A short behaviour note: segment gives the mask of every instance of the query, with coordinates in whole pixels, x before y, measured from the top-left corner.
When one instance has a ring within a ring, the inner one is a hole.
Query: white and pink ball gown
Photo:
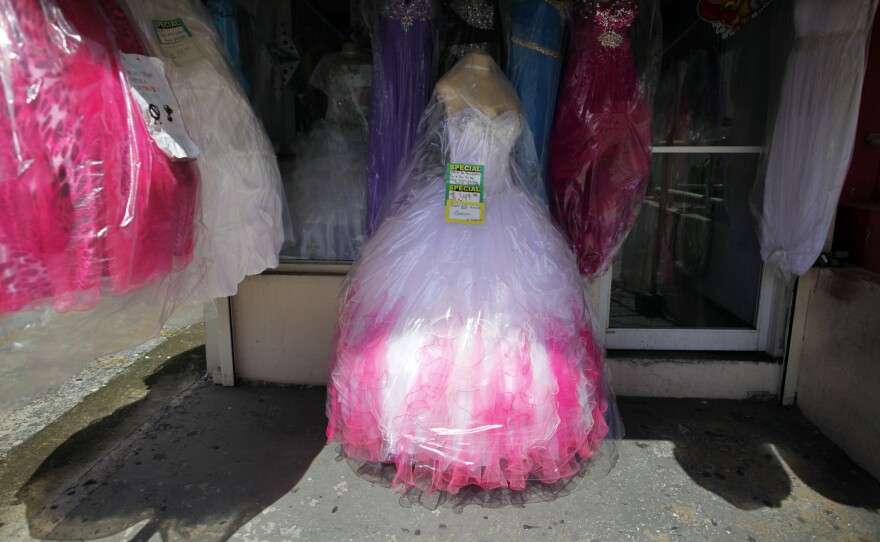
[[[353,461],[395,466],[392,486],[399,491],[442,491],[455,494],[466,488],[525,490],[530,483],[552,484],[579,474],[607,436],[618,428],[613,400],[604,380],[601,348],[593,339],[590,314],[574,255],[543,204],[525,188],[518,147],[524,127],[524,114],[511,108],[493,117],[474,104],[448,115],[436,93],[421,125],[419,149],[436,149],[441,162],[485,165],[485,222],[479,225],[451,223],[445,220],[445,166],[432,168],[416,148],[416,162],[399,181],[395,208],[363,249],[342,287],[341,312],[332,350],[328,397],[328,440],[340,443],[342,453]],[[509,85],[500,70],[492,63],[493,84]],[[456,70],[487,69],[460,63]]]

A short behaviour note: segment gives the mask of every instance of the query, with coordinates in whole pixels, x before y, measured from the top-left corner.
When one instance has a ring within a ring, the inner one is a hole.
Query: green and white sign
[[[485,207],[484,200],[484,179],[485,167],[481,165],[453,163],[447,164],[445,201],[446,205],[445,220],[449,222],[471,224],[483,224]]]

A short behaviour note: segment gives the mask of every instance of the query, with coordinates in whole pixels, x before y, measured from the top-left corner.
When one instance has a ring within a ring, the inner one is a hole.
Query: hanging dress
[[[563,48],[567,18],[566,6],[561,0],[514,0],[511,7],[511,24],[506,73],[521,101],[533,135],[541,170],[541,180],[546,179],[547,163],[547,150],[562,68]]]
[[[196,163],[204,182],[199,193],[200,220],[196,226],[197,234],[193,261],[186,271],[184,289],[180,294],[186,301],[203,303],[215,298],[234,295],[245,276],[258,274],[267,269],[277,267],[282,243],[291,236],[289,226],[285,227],[287,209],[276,156],[264,129],[239,85],[228,56],[210,15],[199,0],[154,0],[150,2],[126,0],[127,7],[149,46],[151,54],[163,60],[166,74],[180,106],[183,121],[201,151]],[[191,37],[166,45],[154,26],[154,21],[179,20]],[[180,53],[191,46],[190,53]],[[122,52],[131,52],[123,45]]]
[[[209,11],[232,64],[233,68],[245,94],[250,94],[250,86],[244,71],[240,45],[238,18],[238,9],[234,0],[207,0],[205,4]]]
[[[650,163],[651,113],[643,98],[630,45],[629,31],[637,9],[636,0],[591,0],[580,5],[574,10],[572,36],[550,138],[548,154],[548,183],[554,215],[572,242],[582,274],[594,276],[602,274],[610,265],[626,234],[635,222],[637,209],[644,197]]]
[[[818,0],[797,0],[794,4],[796,41],[787,61],[780,100],[768,151],[762,201],[759,205],[761,255],[763,260],[786,277],[802,275],[815,263],[824,245],[837,205],[853,152],[865,69],[868,31],[877,6],[877,0],[844,0],[833,2]]]
[[[33,0],[4,0],[0,22],[4,35],[16,37],[4,46],[2,76],[7,109],[0,132],[0,174],[0,313],[35,308],[47,302],[56,310],[83,310],[95,307],[104,293],[122,295],[156,282],[185,267],[191,260],[198,177],[191,163],[170,161],[153,141],[132,97],[118,57],[117,46],[130,43],[137,52],[145,52],[127,18],[115,19],[110,26],[93,24],[106,16],[94,2],[61,1],[47,5]]]
[[[368,238],[385,218],[382,214],[384,196],[393,179],[397,167],[410,148],[415,137],[418,121],[430,96],[430,91],[435,75],[435,14],[430,0],[382,0],[373,34],[373,55],[372,98],[367,179],[365,234]]]

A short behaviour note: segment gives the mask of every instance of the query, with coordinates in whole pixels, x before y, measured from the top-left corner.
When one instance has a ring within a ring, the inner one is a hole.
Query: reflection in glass
[[[730,38],[722,38],[711,25],[700,19],[692,2],[662,1],[664,51],[654,106],[654,145],[696,146],[711,145],[740,146],[760,146],[764,138],[768,108],[776,97],[780,74],[791,37],[790,7],[787,2],[773,2],[755,19]]]
[[[768,111],[774,107],[786,53],[791,43],[790,2],[772,2],[759,16],[726,39],[699,17],[692,2],[662,0],[664,52],[654,106],[654,148],[648,192],[639,217],[613,266],[610,328],[719,328],[754,329],[762,272],[759,249],[748,198],[756,179],[759,157],[767,127]],[[719,152],[700,153],[703,147],[727,147]]]
[[[755,321],[762,266],[755,231],[748,211],[748,196],[757,167],[758,154],[656,154],[652,160],[651,183],[637,223],[621,250],[613,269],[610,323],[611,328],[703,327],[714,328],[753,328]]]

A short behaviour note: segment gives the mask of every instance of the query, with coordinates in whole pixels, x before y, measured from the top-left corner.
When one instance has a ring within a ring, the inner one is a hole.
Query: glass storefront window
[[[789,3],[776,1],[731,37],[721,37],[712,26],[699,18],[693,2],[663,1],[662,6],[664,50],[654,106],[654,148],[650,184],[638,220],[619,253],[612,270],[608,328],[624,330],[653,329],[756,329],[762,281],[762,265],[749,198],[757,176],[769,116],[773,107],[790,38]]]
[[[658,153],[652,159],[651,182],[637,222],[614,263],[609,327],[620,328],[645,327],[678,327],[749,328],[754,327],[762,266],[752,219],[748,211],[748,199],[758,162],[757,154]]]

